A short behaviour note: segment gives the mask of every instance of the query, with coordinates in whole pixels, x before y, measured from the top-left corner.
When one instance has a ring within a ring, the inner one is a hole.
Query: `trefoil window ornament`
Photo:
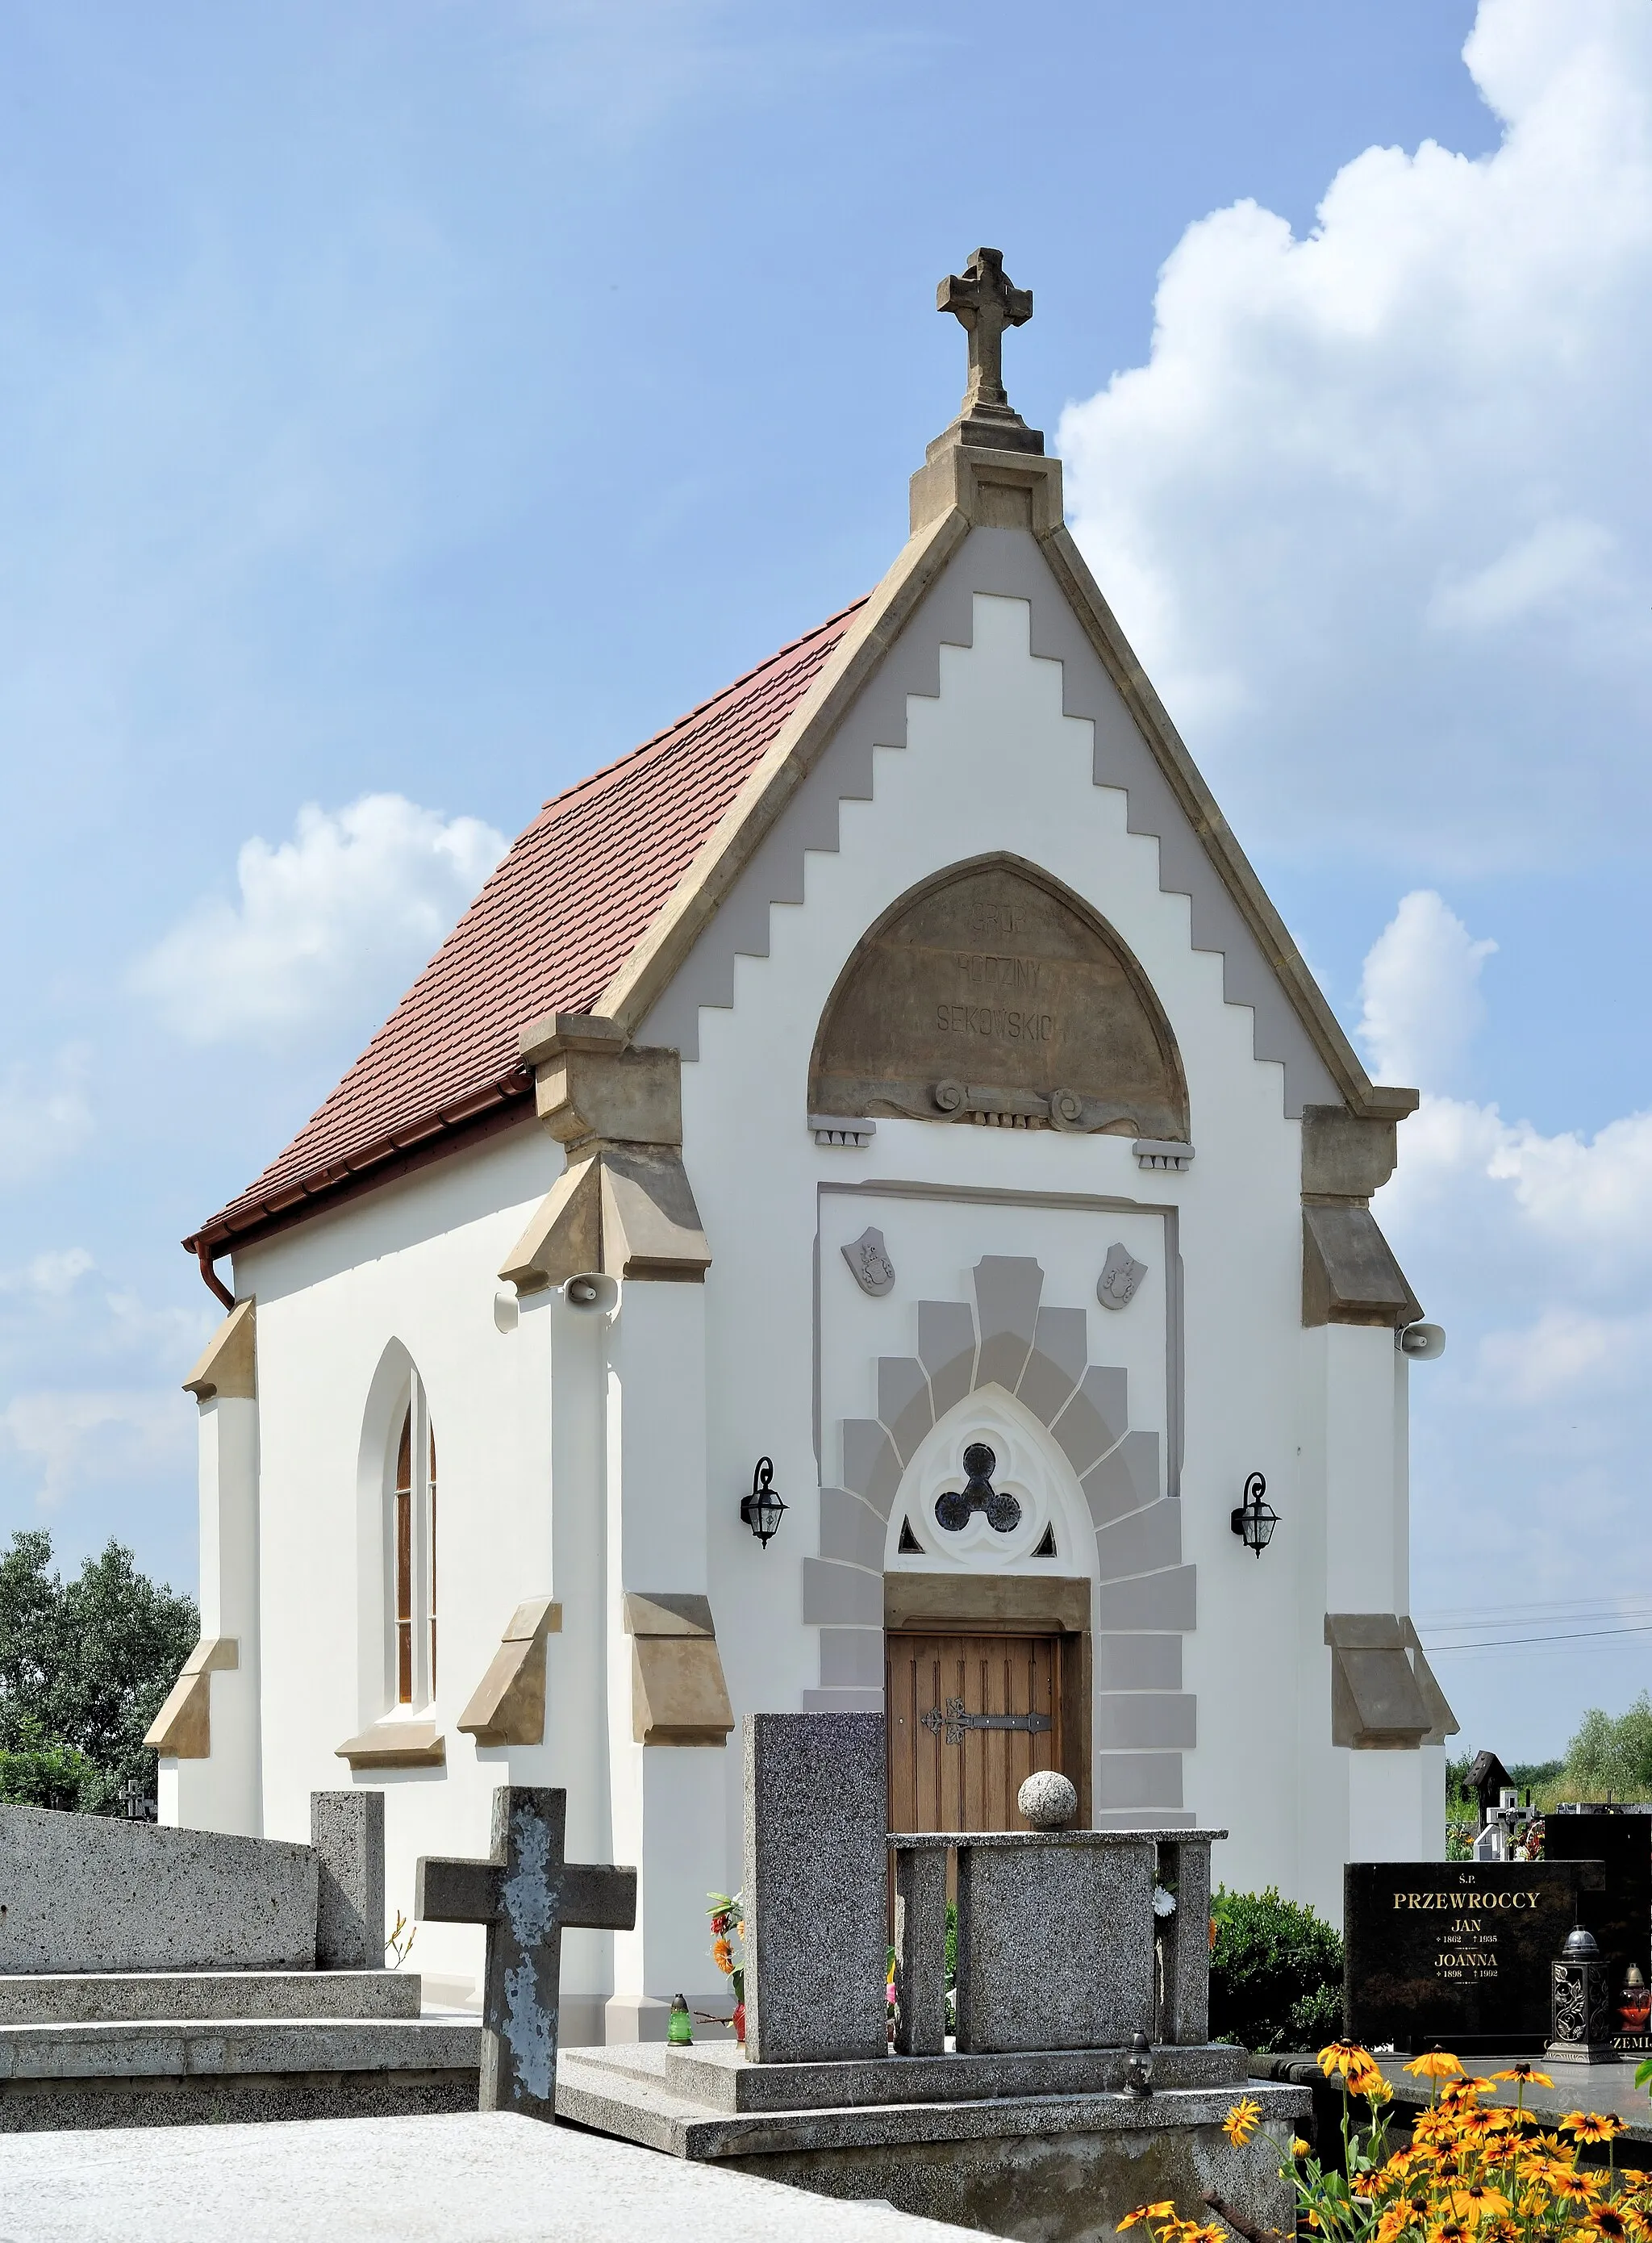
[[[1022,1512],[1020,1502],[1006,1491],[995,1490],[991,1479],[997,1465],[996,1453],[986,1443],[972,1442],[964,1451],[963,1464],[967,1480],[963,1489],[945,1491],[936,1501],[935,1514],[938,1525],[948,1532],[960,1532],[977,1512],[984,1512],[990,1525],[996,1532],[1008,1534],[1020,1525]]]

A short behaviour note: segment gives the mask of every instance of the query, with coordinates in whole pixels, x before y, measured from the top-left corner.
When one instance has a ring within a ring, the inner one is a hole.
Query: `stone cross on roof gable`
[[[420,1857],[416,1867],[414,1914],[419,1920],[482,1923],[487,1926],[480,2107],[554,2121],[561,1935],[565,1927],[630,1930],[635,1924],[637,1873],[633,1868],[567,1864],[564,1858],[567,1790],[503,1785],[494,1793],[491,1855],[487,1861]]]
[[[956,315],[969,333],[969,371],[960,415],[966,424],[986,418],[1003,424],[1005,438],[1017,448],[1030,448],[1024,437],[1017,444],[1009,432],[1026,426],[1009,406],[1002,371],[1002,338],[1005,327],[1024,325],[1033,314],[1032,292],[1014,287],[1004,273],[1002,252],[982,246],[969,259],[964,276],[950,275],[937,286],[937,309]]]

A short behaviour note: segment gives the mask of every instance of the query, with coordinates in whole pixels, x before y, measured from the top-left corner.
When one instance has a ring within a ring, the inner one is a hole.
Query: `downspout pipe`
[[[218,1278],[213,1266],[213,1251],[205,1241],[197,1241],[197,1256],[203,1281],[227,1310],[233,1310],[237,1304],[235,1296]]]

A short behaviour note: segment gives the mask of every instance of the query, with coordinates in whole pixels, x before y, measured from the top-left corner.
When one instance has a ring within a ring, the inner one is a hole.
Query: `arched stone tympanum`
[[[1107,922],[1059,882],[1023,859],[998,854],[951,867],[907,892],[863,937],[838,980],[823,1015],[810,1065],[809,1113],[856,1118],[877,1115],[1118,1134],[1185,1142],[1190,1135],[1185,1081],[1172,1028],[1139,964]]]

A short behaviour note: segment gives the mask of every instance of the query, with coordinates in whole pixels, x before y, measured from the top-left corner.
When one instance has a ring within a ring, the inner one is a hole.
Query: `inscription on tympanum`
[[[1184,1142],[1189,1134],[1185,1088],[1171,1029],[1138,965],[1104,921],[1058,882],[1020,861],[998,857],[954,868],[905,896],[863,940],[839,980],[818,1030],[809,1089],[810,1112],[851,1116],[881,1115],[1125,1134]]]

